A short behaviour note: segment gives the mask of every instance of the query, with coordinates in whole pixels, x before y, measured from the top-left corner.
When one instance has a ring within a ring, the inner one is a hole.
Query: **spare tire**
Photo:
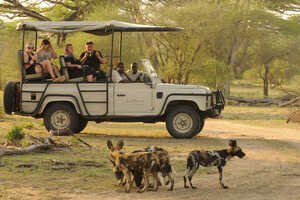
[[[4,110],[6,114],[10,114],[15,111],[16,97],[16,86],[17,82],[8,82],[5,87],[4,91],[3,100],[4,106]]]

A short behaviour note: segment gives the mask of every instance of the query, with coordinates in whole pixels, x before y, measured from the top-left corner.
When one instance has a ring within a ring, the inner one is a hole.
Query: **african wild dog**
[[[144,187],[138,190],[138,192],[143,192],[149,190],[149,176],[152,175],[154,180],[154,191],[158,190],[158,179],[157,175],[159,166],[160,166],[159,157],[155,154],[151,152],[124,153],[120,152],[124,144],[122,140],[117,143],[115,148],[112,143],[109,139],[107,142],[107,146],[110,151],[110,158],[114,161],[116,169],[122,172],[126,182],[125,189],[126,192],[130,192],[132,184],[131,173],[132,170],[137,169],[141,170],[143,174],[144,183]]]
[[[187,164],[184,179],[184,187],[186,188],[190,187],[186,185],[186,179],[188,179],[190,186],[192,189],[196,189],[196,187],[192,185],[192,178],[195,173],[201,164],[202,167],[217,166],[219,173],[219,181],[222,188],[227,189],[228,187],[223,184],[222,177],[222,172],[223,168],[228,160],[235,156],[242,158],[246,155],[245,154],[242,150],[237,144],[236,140],[230,140],[229,143],[230,148],[222,150],[210,151],[203,151],[195,150],[190,153],[187,159]]]
[[[168,152],[162,148],[151,146],[152,147],[148,147],[143,150],[139,150],[133,151],[133,153],[142,152],[151,152],[157,155],[159,159],[160,163],[160,165],[158,171],[164,179],[164,184],[167,185],[170,183],[170,187],[169,189],[170,191],[173,190],[174,186],[174,180],[172,172],[172,168],[170,162],[169,155],[168,157]],[[139,187],[140,184],[141,186],[142,178],[141,172],[137,171],[134,171],[133,173],[136,185]],[[165,178],[168,177],[168,179],[166,182]],[[159,183],[161,186],[160,180]]]

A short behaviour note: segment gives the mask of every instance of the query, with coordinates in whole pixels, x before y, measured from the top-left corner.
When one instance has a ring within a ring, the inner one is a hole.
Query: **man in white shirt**
[[[131,78],[124,72],[124,64],[123,62],[119,62],[117,66],[117,70],[112,70],[112,82],[115,83],[128,83],[133,82]]]
[[[143,76],[144,76],[143,72],[139,71],[138,70],[138,64],[134,62],[131,65],[131,70],[129,70],[128,69],[127,74],[133,82],[143,82]]]

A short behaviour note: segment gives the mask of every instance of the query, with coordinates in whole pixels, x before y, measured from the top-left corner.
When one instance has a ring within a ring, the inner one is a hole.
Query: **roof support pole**
[[[120,32],[120,56],[119,54],[120,58],[120,62],[122,62],[122,50],[123,36],[123,32]]]
[[[35,44],[34,48],[35,46],[35,52],[37,49],[37,42],[38,34],[36,30],[35,33]]]
[[[111,45],[111,49],[110,64],[110,70],[109,68],[110,76],[110,80],[112,80],[112,75],[113,61],[114,46],[114,30],[112,30],[112,36]]]
[[[23,83],[24,79],[24,70],[22,69],[23,67],[24,55],[25,41],[25,28],[23,28],[22,35],[22,46],[21,55],[23,60],[21,62],[22,64],[20,65],[21,69],[20,68],[21,72],[21,80]]]

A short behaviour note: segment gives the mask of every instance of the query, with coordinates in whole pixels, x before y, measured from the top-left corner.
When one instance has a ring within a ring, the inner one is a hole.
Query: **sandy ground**
[[[95,193],[80,193],[74,194],[66,193],[57,195],[57,199],[91,200],[104,199],[108,200],[113,199],[136,200],[141,199],[146,200],[154,199],[158,200],[173,199],[199,199],[203,200],[210,199],[216,199],[220,200],[225,199],[235,200],[239,199],[248,200],[281,200],[300,200],[300,129],[279,129],[259,127],[233,123],[228,121],[216,120],[208,120],[202,134],[206,137],[219,139],[223,141],[234,138],[238,140],[238,144],[246,154],[245,159],[240,159],[236,158],[227,163],[223,175],[225,184],[229,186],[229,190],[224,190],[219,187],[217,169],[211,173],[195,174],[193,182],[198,188],[194,190],[190,189],[184,189],[182,180],[183,172],[177,172],[175,176],[175,187],[174,191],[167,191],[167,187],[160,187],[158,192],[147,192],[141,194],[134,192],[128,194],[120,189]],[[22,192],[30,193],[33,199],[44,199],[39,196],[39,192],[35,190],[26,188]],[[185,159],[186,156],[173,154],[172,159]],[[189,142],[185,140],[187,145]],[[15,199],[23,199],[18,197]]]

